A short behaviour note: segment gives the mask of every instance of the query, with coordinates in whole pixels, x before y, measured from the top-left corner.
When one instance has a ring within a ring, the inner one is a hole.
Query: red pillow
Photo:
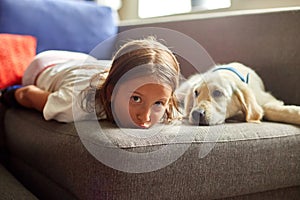
[[[36,49],[37,41],[35,37],[26,35],[4,34],[0,34],[0,88],[4,88],[11,85],[20,84],[21,82],[22,76],[25,70],[28,66],[36,54]]]

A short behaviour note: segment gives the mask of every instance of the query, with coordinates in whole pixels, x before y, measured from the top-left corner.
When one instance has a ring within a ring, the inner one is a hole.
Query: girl
[[[174,92],[178,85],[180,72],[179,65],[173,53],[165,46],[158,42],[154,38],[150,37],[145,39],[129,41],[118,50],[113,58],[112,63],[104,63],[88,55],[80,53],[61,51],[47,51],[39,54],[30,65],[24,74],[23,81],[23,87],[14,90],[14,97],[18,104],[28,108],[33,108],[42,112],[46,120],[54,119],[63,122],[67,122],[91,119],[95,112],[98,119],[107,119],[123,127],[144,128],[148,128],[162,120],[169,121],[174,118],[174,113],[177,108],[176,100]]]

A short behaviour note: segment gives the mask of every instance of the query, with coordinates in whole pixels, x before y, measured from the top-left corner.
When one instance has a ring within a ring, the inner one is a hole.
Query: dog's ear
[[[181,81],[182,79],[183,81],[178,89],[176,89],[175,94],[176,95],[180,105],[183,106],[184,110],[185,114],[183,115],[188,116],[193,106],[194,97],[193,96],[193,88],[196,83],[200,84],[202,80],[202,75],[198,74],[195,74],[187,78],[181,77]]]
[[[185,112],[185,116],[188,116],[190,113],[193,107],[194,95],[193,97],[194,91],[193,93],[193,88],[190,88],[188,91],[188,92],[185,97],[184,104]]]
[[[263,116],[263,111],[262,107],[258,104],[254,95],[252,91],[246,86],[239,86],[235,91],[235,93],[241,105],[242,110],[245,116],[245,120],[248,122],[260,122]]]

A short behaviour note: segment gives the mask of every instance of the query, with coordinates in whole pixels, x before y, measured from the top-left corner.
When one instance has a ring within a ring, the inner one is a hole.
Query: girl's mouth
[[[139,127],[137,128],[141,128],[145,129],[149,128],[151,124],[149,123],[134,123]]]

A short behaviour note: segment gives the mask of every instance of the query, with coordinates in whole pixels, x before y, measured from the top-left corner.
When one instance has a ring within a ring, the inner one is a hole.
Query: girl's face
[[[160,84],[146,77],[140,77],[124,82],[126,83],[121,84],[113,91],[112,98],[112,110],[114,118],[117,124],[122,127],[135,128],[148,128],[155,124],[161,120],[167,108],[172,94],[172,90],[170,86]]]

